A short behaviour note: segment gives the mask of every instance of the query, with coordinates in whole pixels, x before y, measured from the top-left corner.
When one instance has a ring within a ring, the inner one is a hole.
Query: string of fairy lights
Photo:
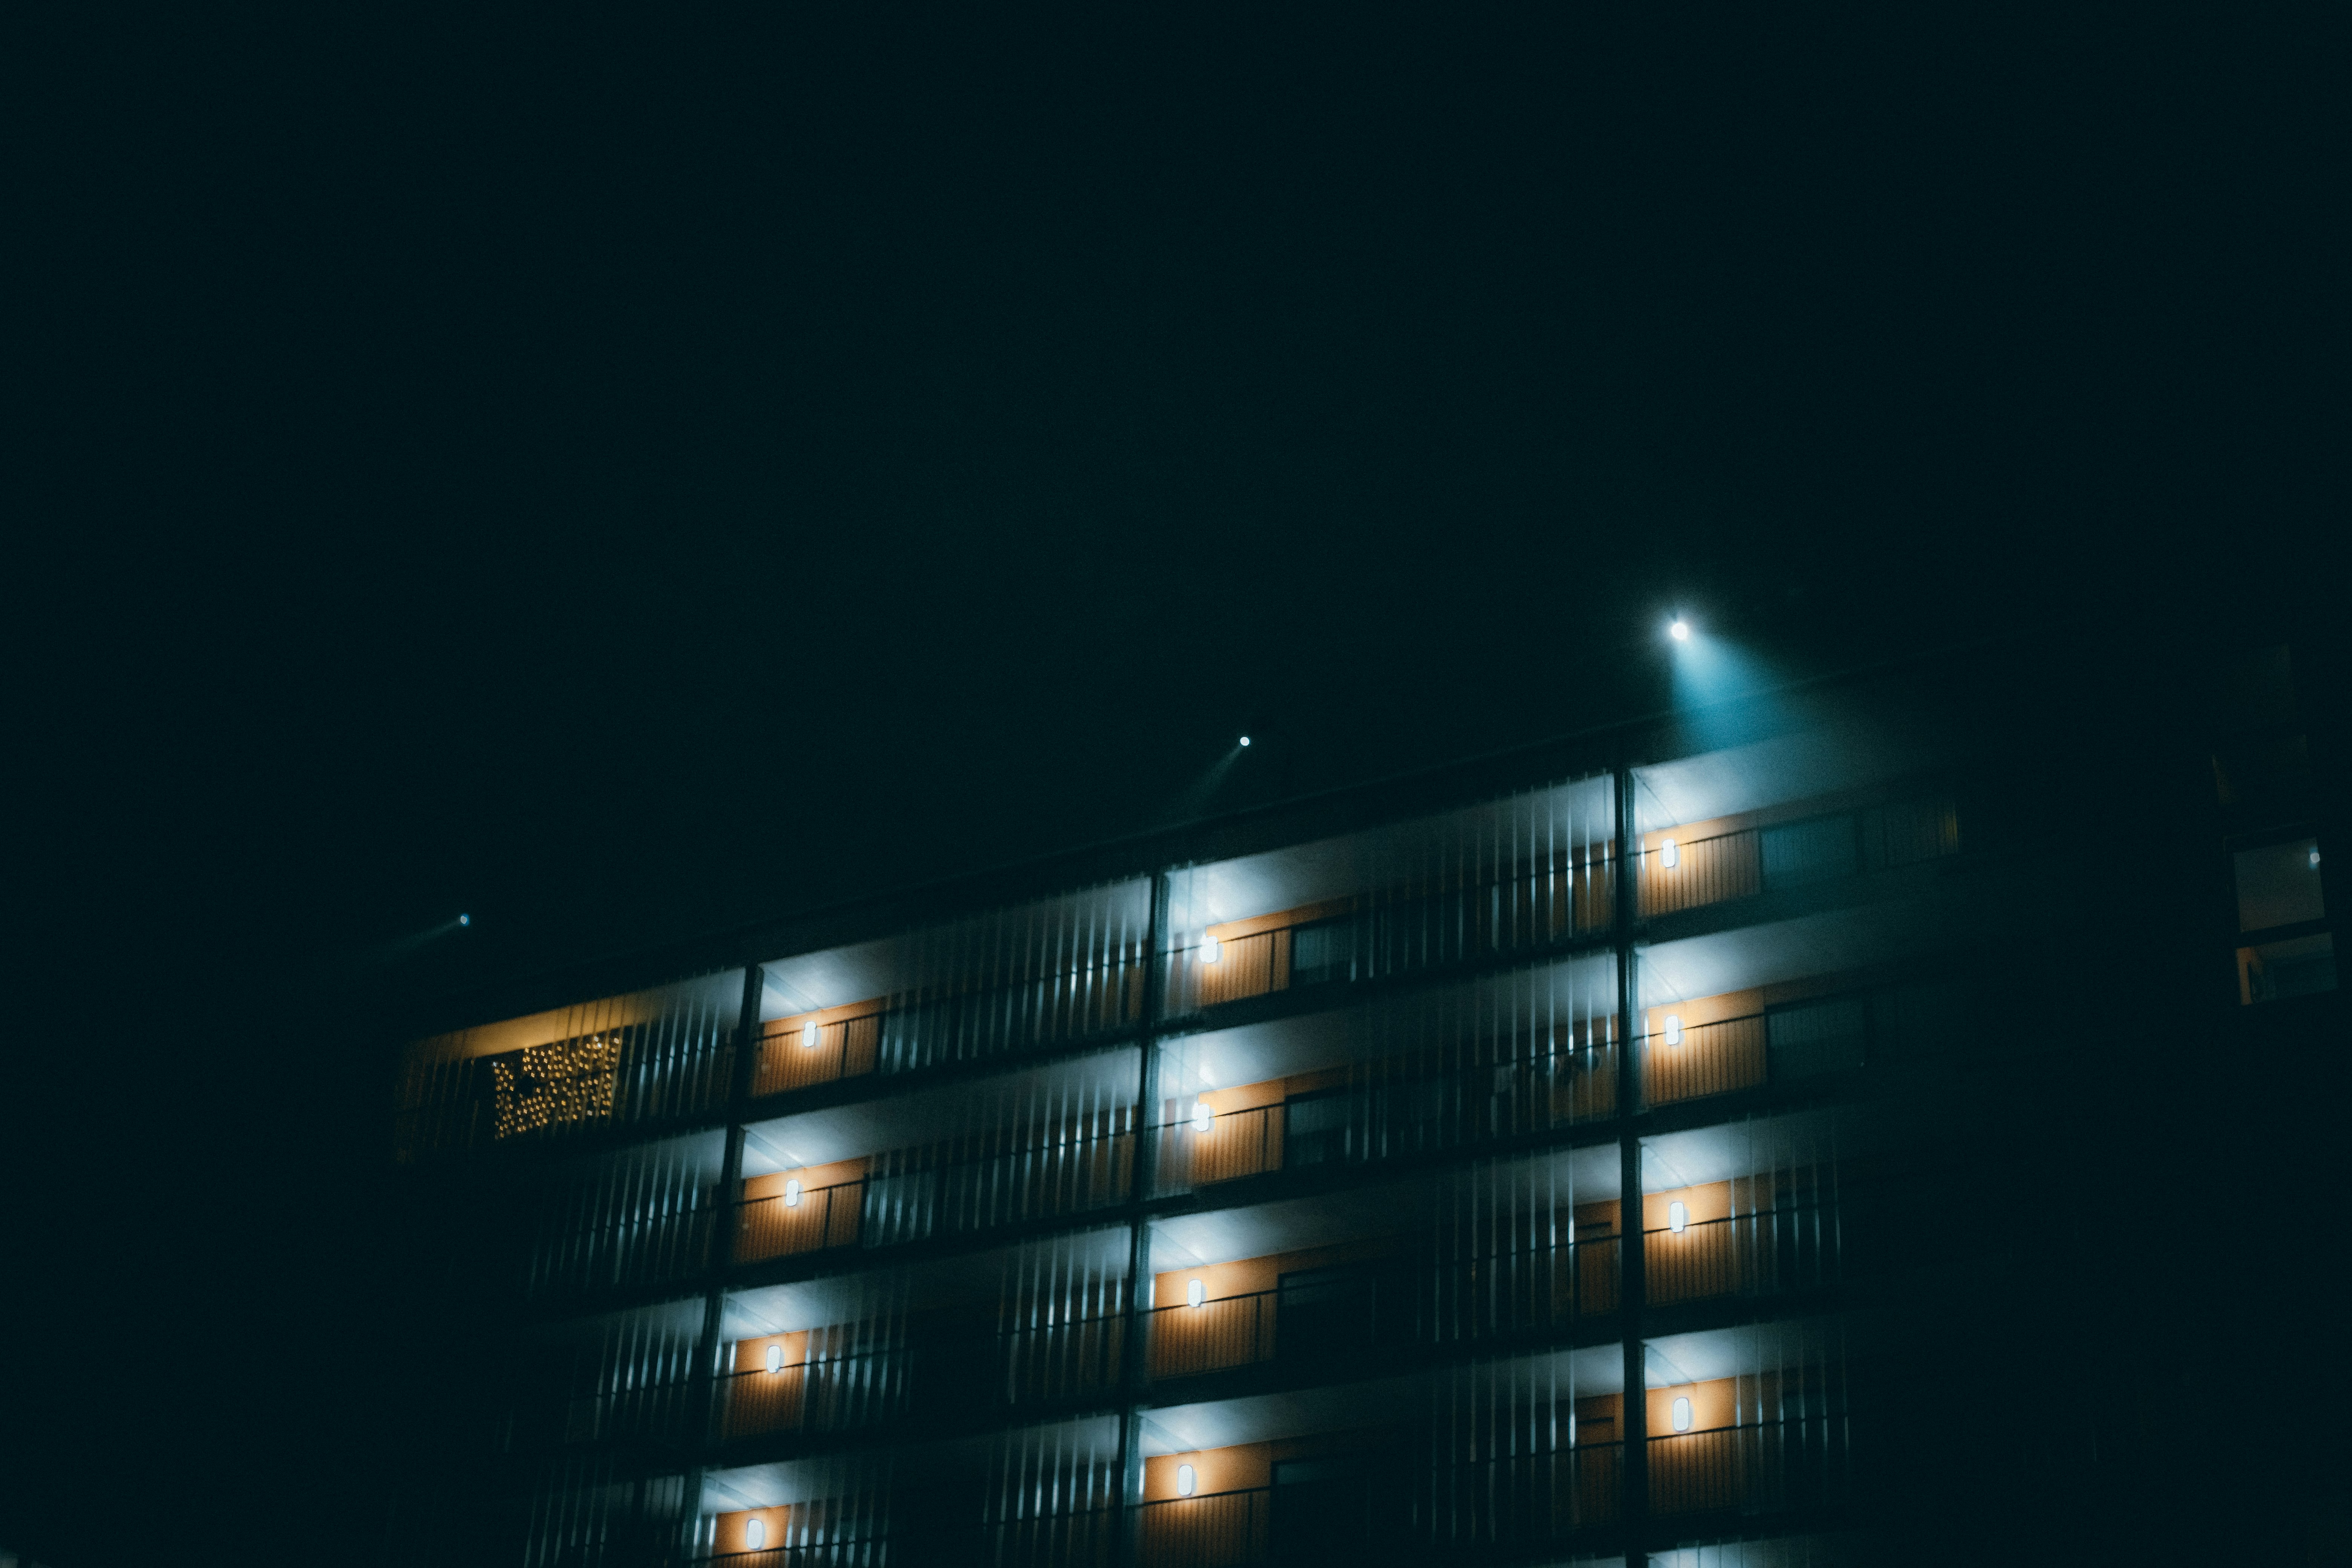
[[[610,1119],[614,1112],[623,1040],[619,1031],[525,1047],[512,1059],[493,1060],[496,1106],[494,1135],[499,1139],[529,1133],[559,1123]]]

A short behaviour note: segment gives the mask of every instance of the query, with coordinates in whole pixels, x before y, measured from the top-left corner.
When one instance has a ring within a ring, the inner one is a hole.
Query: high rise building
[[[409,1415],[395,1557],[511,1565],[1630,1562],[1684,1564],[2112,1560],[2206,1530],[2252,1539],[2193,1483],[2263,1468],[2246,1426],[2292,1372],[2240,1363],[2268,1310],[2233,1284],[2260,1275],[2260,1134],[2242,1096],[2289,1094],[2342,1039],[2322,849],[2325,793],[2289,648],[2139,668],[2042,650],[1974,651],[1730,700],[816,913],[524,987],[404,1047],[396,1098]]]

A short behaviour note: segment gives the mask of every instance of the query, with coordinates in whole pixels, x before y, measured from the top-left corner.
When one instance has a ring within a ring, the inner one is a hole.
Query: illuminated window
[[[1214,1114],[1202,1100],[1196,1099],[1192,1113],[1192,1127],[1196,1133],[1208,1133],[1212,1129]]]
[[[1186,1293],[1188,1305],[1196,1309],[1203,1307],[1206,1300],[1204,1281],[1199,1279],[1192,1279],[1188,1281]]]
[[[1670,1046],[1678,1046],[1683,1043],[1684,1032],[1683,1021],[1678,1014],[1667,1014],[1664,1021],[1664,1042]]]
[[[1688,1220],[1687,1207],[1684,1202],[1678,1200],[1670,1203],[1668,1214],[1669,1229],[1678,1235],[1685,1230]]]
[[[818,1047],[821,1041],[821,1024],[813,1017],[806,1024],[802,1033],[802,1047],[805,1049],[813,1049]]]
[[[783,1348],[780,1342],[772,1342],[767,1346],[765,1355],[765,1369],[770,1373],[778,1373],[782,1370],[783,1361]]]
[[[1197,1488],[1197,1476],[1194,1467],[1189,1464],[1179,1466],[1177,1472],[1177,1491],[1180,1496],[1190,1497],[1195,1494]]]
[[[1213,964],[1218,963],[1222,956],[1222,944],[1215,938],[1204,934],[1199,952],[1199,961],[1203,964]]]
[[[745,1542],[751,1550],[759,1550],[764,1547],[766,1540],[766,1527],[763,1520],[754,1517],[748,1521],[745,1529]]]
[[[1672,1409],[1672,1418],[1674,1428],[1676,1432],[1687,1432],[1691,1428],[1693,1418],[1691,1400],[1687,1397],[1678,1397],[1674,1400]]]
[[[784,1194],[784,1203],[786,1206],[797,1206],[802,1200],[803,1191],[802,1182],[797,1178],[790,1178],[785,1184]]]
[[[1674,868],[1679,865],[1679,847],[1675,839],[1669,837],[1662,841],[1660,847],[1660,865],[1665,868]]]

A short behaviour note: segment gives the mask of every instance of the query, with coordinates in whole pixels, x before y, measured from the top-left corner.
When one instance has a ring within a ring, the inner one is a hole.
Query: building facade
[[[2169,1157],[2200,1057],[2337,1027],[2316,776],[2284,649],[2212,663],[2210,684],[2020,688],[2017,661],[1947,658],[1619,727],[1528,752],[1214,820],[980,879],[833,910],[601,976],[404,1047],[396,1109],[412,1468],[393,1522],[394,1559],[515,1565],[1628,1562],[1746,1564],[2099,1557],[2161,1536],[2182,1405],[2221,1396],[2179,1367],[2180,1219],[2237,1200],[2189,1177],[2151,1207],[2147,1164]],[[2123,842],[2129,868],[2084,876]]]

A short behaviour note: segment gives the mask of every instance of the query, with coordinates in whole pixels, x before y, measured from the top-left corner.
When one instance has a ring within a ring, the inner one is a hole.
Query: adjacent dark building
[[[2284,646],[2145,661],[2015,647],[1918,660],[1185,826],[993,876],[866,900],[488,999],[403,1049],[396,1105],[405,1324],[394,1375],[411,1391],[394,1557],[536,1568],[598,1564],[1068,1563],[2098,1561],[2297,1539],[2295,1466],[2260,1436],[2292,1421],[2296,1372],[2263,1347],[2317,1301],[2271,1209],[2325,1168],[2342,1038],[2325,859],[2333,739],[2312,729],[2307,671]]]

